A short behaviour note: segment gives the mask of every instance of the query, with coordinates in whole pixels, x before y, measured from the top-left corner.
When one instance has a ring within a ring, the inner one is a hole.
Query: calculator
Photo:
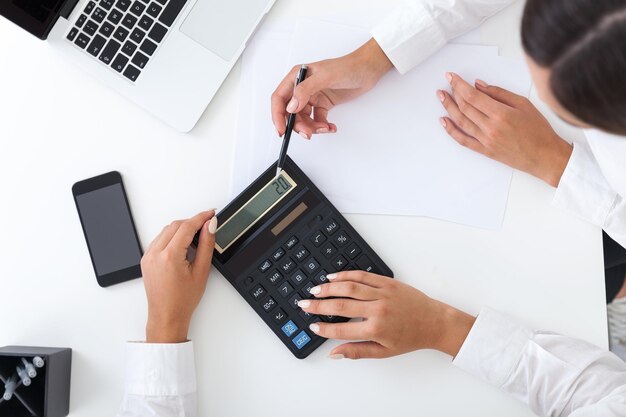
[[[312,297],[308,289],[327,282],[327,274],[345,270],[360,270],[393,277],[391,270],[296,164],[288,156],[281,174],[276,176],[276,164],[269,168],[223,210],[217,215],[219,223],[213,260],[213,264],[234,287],[287,348],[299,359],[304,359],[326,340],[310,331],[309,324],[320,321],[333,323],[346,322],[348,318],[333,316],[317,316],[304,312],[297,305],[300,300]]]

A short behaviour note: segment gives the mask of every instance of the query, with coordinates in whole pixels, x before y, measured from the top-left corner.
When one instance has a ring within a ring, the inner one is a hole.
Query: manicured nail
[[[321,287],[319,286],[315,286],[309,290],[309,293],[313,295],[316,295],[321,293]]]
[[[218,226],[218,221],[216,216],[214,216],[210,221],[208,227],[208,231],[209,233],[214,235],[216,233]]]
[[[481,87],[486,88],[488,87],[488,84],[485,82],[479,79],[476,79],[475,83],[476,85]]]
[[[310,140],[310,138],[306,133],[302,132],[298,132],[298,134],[302,137],[307,140]]]
[[[445,75],[447,81],[450,83],[452,82],[453,77],[452,73],[448,72]]]
[[[312,303],[308,300],[302,300],[298,302],[298,306],[303,309],[309,308],[311,304]]]
[[[444,103],[445,99],[445,95],[444,95],[443,91],[439,90],[437,91],[437,95],[441,103]]]
[[[311,323],[309,327],[311,331],[317,334],[318,332],[319,334],[320,326],[316,323]]]
[[[335,360],[340,360],[345,358],[346,357],[342,354],[333,354],[328,356],[330,357],[328,358]]]
[[[287,107],[287,112],[291,113],[295,113],[298,107],[298,101],[295,97],[293,98],[292,98]]]
[[[333,274],[329,274],[325,277],[327,277],[327,279],[331,281],[337,278],[337,274],[335,273],[331,273]]]
[[[440,124],[445,128],[447,128],[447,123],[446,119],[442,117],[442,118],[438,119],[440,120]]]
[[[327,128],[320,128],[316,130],[316,133],[319,134],[325,134],[330,132],[331,131]]]

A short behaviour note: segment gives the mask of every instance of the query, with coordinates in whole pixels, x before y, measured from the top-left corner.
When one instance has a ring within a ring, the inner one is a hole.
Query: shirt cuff
[[[129,342],[126,346],[127,354],[125,385],[127,394],[146,396],[171,396],[186,395],[196,391],[196,381],[193,342],[174,344],[154,344]]]
[[[532,339],[534,332],[526,327],[518,324],[510,318],[502,314],[487,308],[483,308],[454,361],[454,365],[472,374],[497,387],[502,387],[509,377],[519,362],[527,344]]]
[[[553,201],[553,205],[566,209],[597,226],[603,227],[612,209],[616,203],[618,195],[608,184],[587,144],[581,143],[576,143],[567,166],[562,176]]]
[[[423,61],[446,44],[447,38],[438,23],[424,6],[416,2],[412,2],[401,6],[392,11],[382,22],[373,29],[372,35],[398,71],[404,74]]]

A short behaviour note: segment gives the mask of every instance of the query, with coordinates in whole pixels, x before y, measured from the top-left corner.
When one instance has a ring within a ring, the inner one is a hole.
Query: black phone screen
[[[132,220],[121,185],[115,184],[100,189],[76,196],[76,200],[97,274],[101,276],[137,265],[141,262],[141,251],[136,237]]]

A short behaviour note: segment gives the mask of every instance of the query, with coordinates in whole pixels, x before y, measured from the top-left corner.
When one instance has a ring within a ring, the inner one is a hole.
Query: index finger
[[[167,245],[167,248],[172,250],[187,251],[197,232],[201,229],[203,225],[215,215],[215,210],[203,212],[191,218],[184,221],[178,229]]]
[[[478,90],[456,74],[452,73],[448,73],[449,82],[454,91],[455,95],[459,95],[468,103],[488,116],[500,111],[505,107],[510,107],[495,100],[486,94]]]
[[[350,281],[358,282],[375,288],[380,288],[384,286],[391,278],[386,277],[363,271],[357,271],[346,271],[329,274],[327,275],[327,279],[333,282]]]
[[[287,115],[286,108],[288,102],[291,98],[293,94],[294,80],[301,66],[295,66],[284,78],[271,96],[271,110],[273,123],[279,135],[280,136],[284,135],[286,128],[286,119]]]

